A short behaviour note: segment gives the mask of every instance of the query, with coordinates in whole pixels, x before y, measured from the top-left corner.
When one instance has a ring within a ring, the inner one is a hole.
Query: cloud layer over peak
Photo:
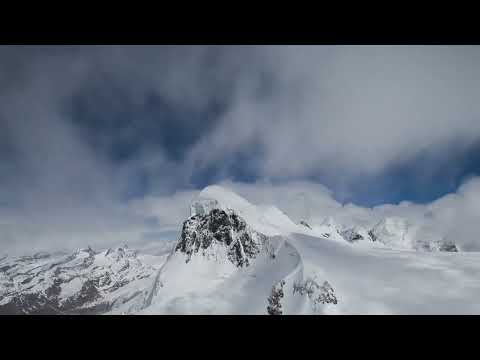
[[[276,189],[284,193],[293,186],[303,189],[308,200],[322,203],[322,209],[348,209],[359,216],[367,210],[355,205],[342,205],[333,199],[370,205],[407,200],[427,202],[443,197],[429,205],[438,218],[461,216],[474,222],[475,198],[470,181],[454,195],[441,197],[455,191],[465,178],[480,171],[477,153],[480,148],[480,48],[472,46],[85,46],[0,46],[0,209],[5,219],[15,218],[15,224],[31,223],[49,229],[75,232],[90,223],[90,230],[110,228],[110,224],[125,223],[125,207],[128,201],[154,198],[170,199],[164,205],[175,210],[183,195],[210,184],[230,179],[234,183],[254,183],[259,201]],[[16,244],[33,242],[29,236],[19,237],[19,224],[1,228],[3,243]],[[332,190],[332,196],[323,197],[323,188],[320,183]],[[401,205],[410,210],[428,205]],[[166,212],[161,222],[173,222]],[[131,223],[143,224],[142,219],[134,219]],[[459,206],[458,211],[446,210]]]

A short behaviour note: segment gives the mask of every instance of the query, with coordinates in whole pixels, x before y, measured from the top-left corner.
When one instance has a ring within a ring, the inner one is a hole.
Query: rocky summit
[[[239,267],[248,266],[251,260],[259,253],[265,238],[265,237],[249,228],[244,220],[232,210],[213,209],[208,214],[202,215],[195,215],[186,220],[183,225],[180,241],[178,243],[175,250],[187,254],[187,263],[193,255],[200,252],[204,255],[209,254],[211,246],[222,246],[226,248],[228,260]]]

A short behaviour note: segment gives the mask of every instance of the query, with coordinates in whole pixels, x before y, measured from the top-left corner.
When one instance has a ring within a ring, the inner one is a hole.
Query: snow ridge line
[[[276,255],[283,248],[289,252],[291,256],[296,256],[298,260],[294,268],[286,275],[271,286],[274,288],[281,286],[284,289],[292,289],[292,292],[285,292],[285,295],[293,296],[294,292],[293,291],[295,283],[304,281],[304,267],[303,260],[299,252],[288,240],[290,240],[289,237],[282,236],[283,242],[277,249],[275,253]],[[288,304],[285,309],[288,313]],[[291,248],[291,250],[287,250],[287,248]]]
[[[176,245],[172,250],[163,264],[157,272],[157,273],[153,282],[152,288],[147,298],[144,303],[144,306],[139,310],[142,310],[150,306],[152,302],[153,298],[158,291],[159,285],[162,286],[160,280],[161,273],[168,262],[175,253],[176,251]]]

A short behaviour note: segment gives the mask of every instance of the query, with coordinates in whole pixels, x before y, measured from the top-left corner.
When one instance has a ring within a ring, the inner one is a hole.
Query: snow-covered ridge
[[[0,314],[69,314],[126,313],[135,312],[143,306],[144,298],[151,284],[151,276],[155,274],[156,267],[151,265],[134,251],[124,247],[120,247],[99,252],[95,252],[91,247],[76,250],[70,254],[52,254],[44,253],[14,258],[5,258],[0,261]]]
[[[315,233],[303,225],[296,224],[283,212],[272,206],[255,206],[231,191],[218,186],[209,186],[191,203],[191,217],[184,222],[182,234],[174,250],[165,264],[157,274],[157,283],[153,287],[155,291],[142,313],[248,313],[257,314],[276,313],[280,314],[322,312],[318,307],[319,298],[325,303],[333,302],[332,297],[322,297],[320,293],[327,290],[333,294],[333,289],[325,287],[318,287],[316,297],[312,297],[312,293],[297,291],[305,284],[303,263],[301,255],[289,241],[289,235],[293,233]]]
[[[233,209],[242,216],[252,229],[268,236],[296,234],[302,234],[325,238],[336,241],[349,243],[353,245],[359,244],[384,247],[393,249],[423,251],[459,251],[454,243],[447,241],[440,235],[424,226],[418,226],[401,217],[385,217],[372,228],[365,228],[359,225],[348,227],[338,223],[332,216],[326,216],[323,221],[316,223],[301,221],[296,225],[286,214],[274,206],[266,205],[254,205],[233,192],[218,185],[213,185],[204,189],[191,204],[192,214],[206,214],[214,208],[226,210]]]
[[[213,185],[205,188],[192,203],[191,207],[192,211],[192,215],[209,213],[212,209],[233,210],[240,216],[255,230],[267,236],[281,235],[290,232],[301,231],[301,228],[296,224],[285,214],[277,208],[272,206],[255,206],[235,193],[218,185]]]
[[[297,224],[280,210],[270,205],[255,205],[219,185],[206,188],[191,204],[191,216],[185,220],[181,233],[167,258],[142,255],[126,247],[113,248],[98,252],[88,247],[70,253],[43,253],[16,258],[0,257],[0,313],[67,314],[118,314],[125,313],[148,314],[303,314],[430,313],[480,313],[476,300],[480,294],[480,257],[474,253],[454,253],[455,245],[447,242],[432,229],[417,226],[401,218],[385,218],[372,227],[346,227],[331,216],[317,222],[300,220]]]
[[[447,241],[432,229],[416,225],[401,217],[387,217],[379,222],[368,234],[372,241],[377,241],[391,248],[407,249],[411,250],[428,251],[440,251],[457,252],[458,249],[454,243]]]

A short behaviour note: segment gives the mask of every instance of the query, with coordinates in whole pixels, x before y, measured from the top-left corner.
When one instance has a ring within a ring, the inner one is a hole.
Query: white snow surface
[[[264,205],[255,206],[239,196],[219,186],[208,186],[192,204],[192,214],[205,214],[213,208],[232,209],[245,220],[251,228],[268,236],[276,255],[274,260],[263,251],[249,267],[238,268],[226,260],[225,248],[214,249],[220,255],[214,260],[196,254],[189,263],[185,263],[185,254],[173,251],[158,274],[147,306],[140,314],[266,314],[267,299],[274,285],[284,280],[284,296],[281,301],[283,314],[480,314],[480,253],[420,252],[411,249],[411,239],[408,235],[408,225],[398,219],[389,219],[378,227],[379,234],[391,239],[396,248],[388,248],[389,242],[358,241],[355,245],[344,240],[332,218],[320,224],[309,224],[312,228],[296,224],[277,208]],[[311,278],[321,285],[326,280],[333,288],[339,303],[325,304],[315,308],[307,297],[293,293],[293,284],[301,282]],[[367,235],[365,229],[360,229],[363,235]]]
[[[208,186],[191,204],[191,215],[206,215],[213,209],[232,210],[245,220],[250,229],[266,235],[268,239],[268,251],[262,249],[249,266],[239,267],[227,259],[227,247],[215,241],[208,251],[211,256],[203,256],[202,252],[194,253],[188,263],[186,254],[172,250],[168,256],[134,255],[130,257],[118,250],[112,253],[105,252],[95,256],[91,268],[99,267],[114,275],[124,263],[126,257],[134,267],[123,275],[131,279],[140,273],[153,271],[151,276],[132,282],[114,293],[116,298],[129,299],[141,290],[139,301],[127,301],[123,307],[120,301],[111,313],[164,314],[266,314],[271,288],[282,283],[284,296],[280,300],[283,314],[480,314],[480,252],[439,252],[417,251],[418,244],[423,241],[438,240],[435,231],[415,228],[401,218],[388,218],[376,225],[373,232],[380,240],[374,242],[369,239],[368,230],[359,226],[353,228],[348,234],[359,233],[365,238],[360,241],[349,242],[340,234],[347,230],[330,217],[316,224],[307,222],[311,228],[294,222],[280,210],[268,205],[255,205],[221,186]],[[293,292],[293,286],[311,281],[321,285],[327,280],[334,290],[337,302],[314,306],[311,298]],[[81,249],[64,267],[72,265],[72,270],[89,256]],[[79,283],[72,282],[62,286],[61,295],[67,297],[78,290]],[[39,258],[31,267],[42,269],[52,260]],[[12,260],[0,256],[0,268]],[[14,288],[20,285],[24,278],[20,276],[13,281]]]

